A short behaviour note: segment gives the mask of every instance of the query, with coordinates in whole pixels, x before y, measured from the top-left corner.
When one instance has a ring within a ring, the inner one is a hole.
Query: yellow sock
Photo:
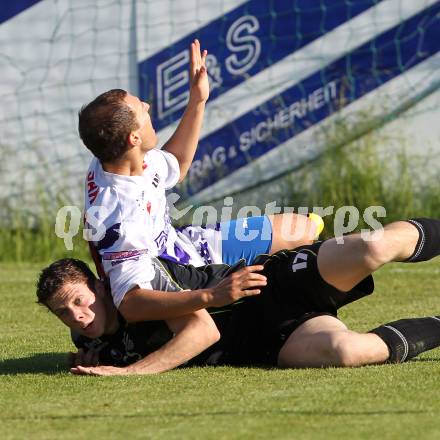
[[[309,213],[308,216],[316,225],[316,234],[315,239],[318,239],[319,235],[320,235],[324,228],[324,222],[322,218],[317,214],[313,213]]]

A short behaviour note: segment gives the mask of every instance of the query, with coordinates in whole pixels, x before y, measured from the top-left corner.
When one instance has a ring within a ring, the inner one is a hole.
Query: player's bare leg
[[[336,318],[331,316],[319,316],[307,321],[296,329],[289,337],[281,349],[278,358],[278,366],[286,368],[315,368],[332,366],[337,367],[356,367],[366,365],[388,363],[400,363],[411,359],[424,352],[440,346],[440,316],[403,319],[385,324],[371,330],[367,333],[359,333],[351,331],[340,321]]]
[[[291,334],[281,349],[278,358],[278,366],[286,368],[295,368],[346,367],[354,367],[371,364],[384,363],[389,359],[389,350],[386,344],[378,335],[371,333],[362,334],[351,331],[337,318],[330,316],[319,316],[305,322]]]
[[[343,243],[338,243],[337,239],[331,239],[324,242],[320,248],[318,255],[318,267],[321,275],[325,281],[342,291],[349,291],[363,279],[386,263],[396,261],[406,261],[413,255],[420,238],[419,229],[414,225],[406,221],[398,221],[384,227],[383,231],[373,231],[366,240],[359,234],[348,235],[343,238]]]
[[[310,244],[316,239],[319,234],[317,222],[308,216],[291,213],[283,213],[285,214],[268,215],[272,225],[272,243],[270,251],[271,254],[284,249],[293,249],[300,246]]]

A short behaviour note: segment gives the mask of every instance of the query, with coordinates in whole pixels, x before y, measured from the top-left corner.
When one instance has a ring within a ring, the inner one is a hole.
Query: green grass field
[[[0,293],[2,300],[0,331],[0,421],[2,439],[88,439],[92,438],[163,439],[197,438],[210,439],[388,439],[440,439],[440,350],[431,351],[406,364],[377,366],[353,369],[297,370],[268,370],[253,368],[211,368],[183,369],[156,376],[96,378],[71,376],[64,365],[65,353],[72,348],[67,331],[46,310],[35,304],[34,283],[40,265],[0,264]],[[354,329],[363,330],[402,317],[440,314],[440,260],[416,265],[392,265],[376,274],[376,294],[343,310],[340,317]]]

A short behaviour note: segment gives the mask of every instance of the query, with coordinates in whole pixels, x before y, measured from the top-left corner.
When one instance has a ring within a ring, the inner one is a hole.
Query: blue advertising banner
[[[201,140],[187,182],[181,188],[182,195],[191,196],[266,153],[342,108],[437,53],[440,48],[440,3],[437,3],[388,31],[376,37],[290,88],[248,112],[232,122],[210,134]]]
[[[138,64],[140,98],[152,104],[154,126],[159,130],[181,118],[188,99],[189,78],[188,74],[189,52],[188,47],[195,37],[202,42],[202,48],[207,48],[209,52],[207,63],[211,86],[210,103],[217,97],[263,70],[373,6],[382,0],[358,0],[354,2],[343,0],[326,0],[272,1],[250,0],[227,14],[201,28]]]
[[[18,14],[22,12],[28,8],[41,1],[42,0],[15,0],[11,1],[3,1],[0,8],[0,24],[12,18]]]

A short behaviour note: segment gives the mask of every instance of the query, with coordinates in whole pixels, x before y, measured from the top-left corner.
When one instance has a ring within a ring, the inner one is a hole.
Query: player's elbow
[[[219,341],[221,337],[220,331],[218,329],[214,323],[213,327],[215,327],[210,329],[210,334],[211,344],[213,344]]]
[[[208,346],[212,345],[220,340],[221,336],[221,335],[216,325],[213,321],[209,322],[210,321],[203,321],[198,330],[200,335],[202,335],[205,340],[205,341]]]
[[[188,172],[189,168],[190,167],[186,164],[182,165],[180,165],[180,176],[178,182],[179,183],[181,183],[185,178]]]
[[[182,331],[185,331],[191,341],[192,349],[197,351],[198,354],[207,349],[220,340],[221,335],[216,325],[212,319],[206,319],[196,312],[196,313],[189,317],[186,317],[186,323]]]

